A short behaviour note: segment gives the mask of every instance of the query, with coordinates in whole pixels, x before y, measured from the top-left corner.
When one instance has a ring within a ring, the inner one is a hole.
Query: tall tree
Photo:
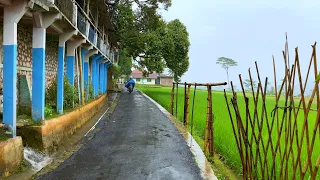
[[[167,23],[163,20],[158,10],[162,8],[166,10],[171,6],[171,0],[146,0],[142,1],[138,0],[115,0],[115,5],[111,6],[109,12],[118,38],[120,43],[120,49],[126,49],[127,55],[131,57],[139,66],[147,69],[150,73],[153,72],[162,73],[165,67],[167,67],[173,71],[175,76],[175,80],[178,80],[188,68],[189,64],[188,58],[189,42],[187,30],[185,26],[178,20]]]
[[[229,85],[229,89],[231,89],[230,86],[229,76],[229,72],[228,72],[230,68],[231,67],[239,65],[237,63],[237,62],[232,59],[224,57],[221,57],[217,60],[216,64],[220,64],[222,67],[223,68],[226,70],[228,83]]]
[[[189,60],[188,53],[190,44],[188,36],[188,33],[186,27],[178,20],[176,19],[168,23],[166,30],[166,35],[164,36],[163,43],[163,57],[165,60],[167,66],[173,73],[175,82],[176,81],[180,81],[181,76],[186,72],[189,66]]]

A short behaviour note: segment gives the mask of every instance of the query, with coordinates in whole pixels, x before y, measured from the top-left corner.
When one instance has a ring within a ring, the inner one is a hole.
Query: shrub
[[[64,108],[67,109],[71,109],[78,104],[78,101],[77,101],[79,97],[78,94],[78,89],[72,86],[69,82],[67,78],[65,76],[64,81]],[[46,94],[46,107],[49,106],[53,109],[57,108],[56,107],[57,93],[57,80],[55,79],[50,85],[48,89],[47,87]]]

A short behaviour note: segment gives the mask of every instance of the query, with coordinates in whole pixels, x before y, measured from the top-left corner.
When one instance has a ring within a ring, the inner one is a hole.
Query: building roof
[[[160,76],[158,77],[163,78],[172,78],[174,77],[166,74],[160,74]]]
[[[132,71],[131,76],[134,78],[144,78],[157,79],[157,76],[159,76],[155,73],[149,74],[148,77],[143,77],[143,74],[140,70],[136,69]]]

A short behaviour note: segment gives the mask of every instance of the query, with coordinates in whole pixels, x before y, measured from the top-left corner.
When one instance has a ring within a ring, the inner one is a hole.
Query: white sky
[[[294,52],[294,48],[298,46],[302,69],[306,71],[311,54],[311,45],[320,39],[320,27],[319,23],[320,15],[320,0],[314,0],[225,0],[221,1],[211,0],[172,0],[172,7],[167,11],[161,12],[167,21],[175,19],[180,19],[187,27],[191,44],[189,55],[190,59],[190,65],[189,69],[182,78],[183,81],[194,82],[216,82],[227,81],[224,70],[218,65],[216,65],[216,60],[222,56],[234,59],[238,62],[239,66],[235,67],[230,70],[230,79],[234,81],[239,88],[238,74],[242,74],[244,79],[248,77],[248,69],[250,66],[255,76],[254,61],[257,61],[260,68],[262,79],[268,76],[270,80],[273,79],[272,55],[275,55],[278,68],[277,74],[284,76],[282,50],[284,49],[285,37],[285,32],[288,32],[288,37],[291,61],[293,62]]]

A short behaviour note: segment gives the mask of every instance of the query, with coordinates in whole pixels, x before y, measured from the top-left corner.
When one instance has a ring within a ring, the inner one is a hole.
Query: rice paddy
[[[225,163],[241,176],[242,166],[234,135],[229,115],[225,98],[223,92],[213,91],[212,95],[213,103],[214,125],[214,144],[215,152],[222,156]],[[195,99],[194,114],[194,120],[192,123],[191,114],[192,102],[194,89],[191,89],[189,122],[189,130],[193,135],[199,144],[203,144],[206,124],[207,104],[207,90],[197,90]],[[137,88],[152,98],[170,112],[171,91],[171,87],[149,86],[138,86]],[[184,88],[179,88],[178,103],[178,119],[183,122],[184,100]],[[320,154],[320,129],[318,129],[319,132],[316,136],[312,156],[312,165],[314,166]],[[274,96],[269,96],[266,99],[267,116],[271,122],[271,113],[274,108],[276,101]],[[309,112],[308,118],[309,132],[310,137],[312,137],[314,125],[316,121],[317,111]],[[245,103],[244,98],[238,95],[238,103],[242,117],[245,119],[246,115]],[[302,146],[301,157],[302,167],[306,163],[307,157],[306,139],[305,137]],[[272,133],[272,141],[274,145],[277,143],[277,130],[280,125],[275,122],[275,123]],[[304,120],[304,115],[303,110],[300,110],[298,115],[297,124],[298,127],[302,127]],[[294,176],[299,177],[299,173],[293,174],[292,171],[293,164],[291,160],[287,165],[290,180]],[[264,125],[262,131],[262,139],[266,144],[269,138],[268,135],[268,130],[266,125]],[[281,160],[279,156],[276,157],[276,170],[278,173],[281,166]],[[249,97],[250,114],[253,114],[254,108],[253,98]],[[270,147],[267,155],[269,167],[272,159]],[[293,142],[293,155],[297,157],[297,145]],[[280,148],[284,148],[285,139],[282,135],[280,143]],[[261,102],[257,111],[261,114]],[[283,110],[279,109],[279,116],[282,116]],[[298,134],[300,138],[302,128],[298,128],[299,130]],[[316,179],[320,179],[320,172],[318,171]],[[305,178],[309,178],[309,171],[307,171]],[[279,104],[284,104],[284,100],[280,100]],[[232,95],[228,93],[228,98],[232,98]],[[258,166],[257,168],[258,174],[261,175]],[[311,108],[317,108],[314,103]],[[250,139],[253,134],[249,134]],[[232,110],[232,106],[230,102],[230,106]],[[255,128],[255,132],[259,131]]]

